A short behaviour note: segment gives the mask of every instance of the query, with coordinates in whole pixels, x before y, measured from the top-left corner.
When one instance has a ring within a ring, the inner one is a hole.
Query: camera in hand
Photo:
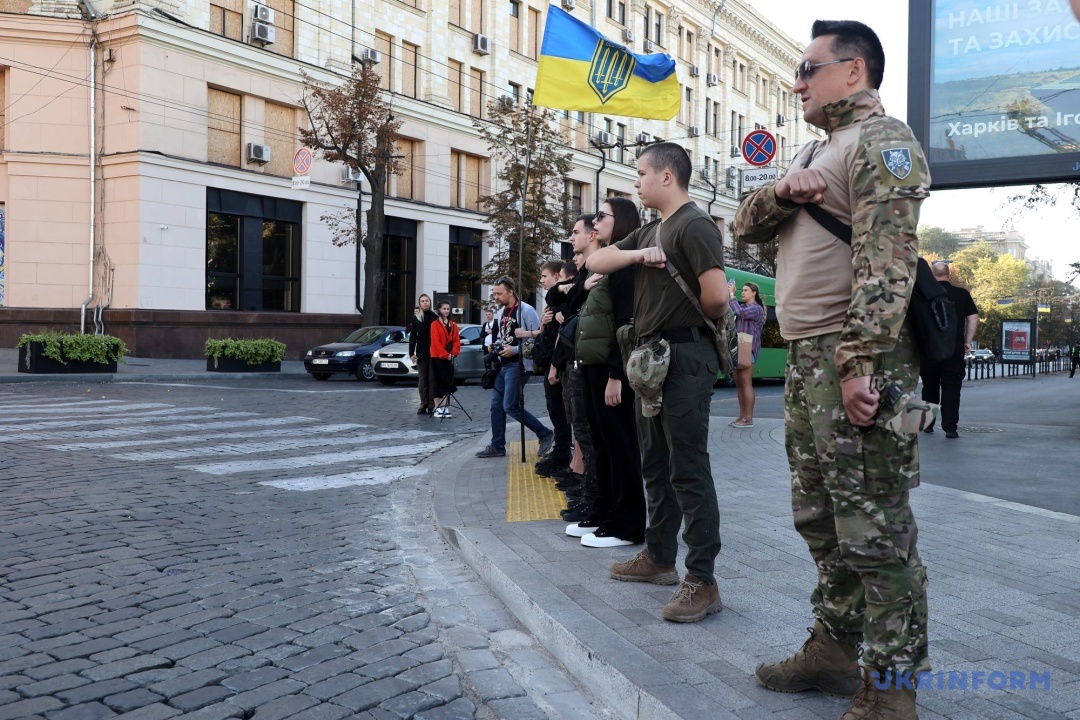
[[[492,346],[491,352],[484,356],[484,361],[485,367],[488,367],[495,363],[501,362],[500,354],[504,347],[503,343],[497,340]]]

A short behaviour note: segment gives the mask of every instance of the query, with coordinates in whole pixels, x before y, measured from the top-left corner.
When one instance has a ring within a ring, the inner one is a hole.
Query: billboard
[[[1031,320],[1003,320],[1001,326],[1001,353],[1000,362],[1005,363],[1012,363],[1029,364],[1034,362],[1034,352],[1037,342],[1035,335],[1035,322]]]
[[[1063,181],[1080,178],[1080,25],[1066,0],[909,0],[909,122],[928,157],[934,188],[969,187]]]

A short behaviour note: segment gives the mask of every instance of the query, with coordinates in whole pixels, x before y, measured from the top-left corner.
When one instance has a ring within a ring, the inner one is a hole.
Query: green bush
[[[117,337],[105,335],[51,332],[33,334],[22,334],[16,348],[22,348],[33,343],[42,344],[44,356],[64,364],[71,360],[84,361],[106,364],[112,361],[123,363],[123,358],[129,351],[124,342]]]
[[[269,362],[279,362],[285,357],[286,345],[271,338],[247,339],[239,339],[227,338],[225,339],[208,339],[205,344],[205,357],[216,360],[221,357],[226,357],[244,361],[251,366]]]

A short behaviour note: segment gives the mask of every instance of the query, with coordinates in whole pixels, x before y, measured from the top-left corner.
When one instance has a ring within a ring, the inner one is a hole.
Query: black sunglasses
[[[594,224],[602,221],[606,217],[612,217],[612,213],[607,213],[603,211],[598,211],[594,216]]]
[[[816,63],[812,63],[808,60],[797,66],[795,73],[795,80],[809,81],[815,73],[818,68],[829,65],[853,61],[858,58],[846,58]]]

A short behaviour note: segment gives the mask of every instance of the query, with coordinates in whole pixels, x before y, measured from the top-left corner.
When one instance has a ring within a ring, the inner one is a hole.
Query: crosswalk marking
[[[227,441],[258,438],[279,437],[282,431],[280,427],[273,429],[231,432],[195,435],[183,435],[166,438],[152,439],[139,439],[95,442],[80,442],[45,446],[51,449],[60,451],[107,450],[134,447],[142,447],[168,444],[195,443],[210,441]],[[348,423],[291,428],[287,431],[292,435],[302,436],[334,433],[367,428],[368,425]]]
[[[214,428],[230,428],[250,426],[277,426],[303,422],[319,422],[314,418],[290,416],[281,418],[262,418],[233,420],[229,421],[180,423],[169,425],[114,428],[104,431],[100,428],[87,427],[86,423],[82,423],[84,429],[71,431],[36,433],[17,433],[3,436],[5,440],[26,440],[31,439],[54,440],[62,440],[86,438],[100,438],[106,431],[109,436],[121,437],[154,433],[193,430],[199,431]],[[230,417],[233,413],[210,413],[201,417],[212,418]]]
[[[184,449],[123,453],[112,455],[112,457],[125,460],[142,461],[177,459],[184,459],[194,457],[233,454],[242,455],[271,452],[310,447],[360,444],[399,439],[413,439],[436,436],[435,434],[424,431],[404,431],[406,432],[379,433],[368,435],[363,434],[333,438],[327,437],[283,438],[271,442],[221,445]]]
[[[170,422],[196,420],[212,417],[258,417],[257,413],[236,411],[225,413],[215,412],[218,408],[208,407],[189,408],[142,412],[127,416],[100,416],[92,418],[83,418],[72,420],[42,420],[38,418],[16,418],[9,420],[0,420],[0,431],[7,425],[16,426],[18,430],[43,430],[73,427],[87,427],[89,422],[106,425],[144,424],[158,420]]]
[[[23,408],[18,412],[31,412],[44,415],[54,415],[61,414],[65,415],[98,414],[173,407],[163,403],[144,403],[125,405],[112,404],[106,405],[95,405],[91,407],[84,407],[98,401],[84,401],[58,407],[53,406],[30,410]]]
[[[390,446],[346,452],[316,454],[298,457],[264,460],[223,462],[203,465],[183,465],[179,467],[213,475],[226,475],[235,473],[276,470],[325,465],[364,460],[400,457],[425,453],[429,454],[450,444],[454,440],[448,438],[438,440],[434,439],[425,443],[400,446]]]
[[[309,491],[340,488],[354,486],[386,484],[392,481],[426,474],[427,469],[414,466],[396,468],[389,468],[325,476],[317,476],[284,480],[264,481],[258,484],[285,490],[300,491]]]

